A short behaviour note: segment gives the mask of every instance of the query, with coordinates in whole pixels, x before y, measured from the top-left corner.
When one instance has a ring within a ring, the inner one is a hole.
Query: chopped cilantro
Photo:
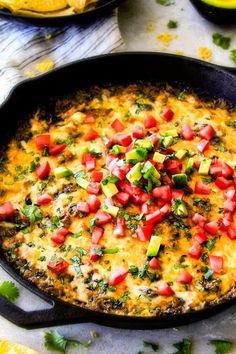
[[[109,248],[111,249],[107,249],[103,250],[103,254],[114,254],[119,252],[119,249],[117,248]]]
[[[55,330],[51,330],[50,332],[46,332],[44,336],[44,344],[47,350],[53,350],[62,353],[66,353],[67,350],[69,346],[75,347],[80,346],[87,348],[91,345],[91,341],[85,342],[83,342],[72,339],[69,339],[61,335]]]
[[[215,346],[215,354],[229,354],[231,352],[233,345],[233,343],[229,341],[223,340],[211,340],[210,343]]]
[[[113,183],[114,184],[118,182],[118,178],[114,176],[108,176],[104,178],[103,178],[101,182],[104,186],[105,185],[109,183]]]
[[[212,37],[213,39],[214,44],[220,47],[225,50],[229,49],[230,45],[231,39],[230,37],[225,37],[219,33],[215,32]]]
[[[207,240],[206,247],[209,248],[207,249],[211,251],[215,246],[216,239],[214,237],[212,240],[211,238],[208,242]]]
[[[236,128],[236,120],[232,120],[232,121],[225,122],[225,125],[231,127]]]
[[[178,22],[173,20],[169,20],[168,24],[167,25],[168,28],[170,29],[174,29],[178,27]]]
[[[65,145],[70,146],[74,144],[74,140],[70,137],[69,137],[65,139],[61,139],[59,138],[55,139],[55,142],[58,144],[67,144]]]
[[[175,4],[175,0],[156,0],[157,3],[163,6],[169,6]]]
[[[125,303],[128,299],[130,299],[129,293],[130,294],[127,290],[127,292],[125,292],[123,296],[118,299],[115,299],[112,306],[114,310],[115,309],[120,308],[124,302]]]
[[[19,295],[19,291],[18,289],[13,282],[8,281],[4,281],[0,286],[0,296],[2,296],[6,298],[7,300],[12,301],[16,300],[16,299]]]
[[[21,209],[22,213],[29,219],[30,224],[32,224],[38,221],[41,221],[43,217],[42,211],[41,211],[40,207],[39,207],[35,205],[26,205],[25,207]]]
[[[138,114],[142,111],[147,110],[151,110],[152,108],[153,107],[149,104],[146,104],[142,101],[144,100],[139,99],[138,98],[135,102],[138,107],[135,113]]]
[[[235,49],[231,51],[230,54],[230,58],[234,63],[236,66],[236,49]]]
[[[192,341],[188,339],[183,339],[182,341],[172,345],[177,349],[179,350],[173,354],[191,354],[192,350]]]

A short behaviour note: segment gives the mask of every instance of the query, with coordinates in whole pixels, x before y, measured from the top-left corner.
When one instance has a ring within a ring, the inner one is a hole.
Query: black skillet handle
[[[29,311],[25,311],[15,305],[4,298],[0,296],[0,315],[1,315],[8,320],[21,327],[29,329],[38,328],[63,324],[70,323],[80,323],[89,322],[92,317],[90,314],[90,311],[74,306],[68,305],[62,302],[58,301],[52,301],[52,308],[43,310]]]

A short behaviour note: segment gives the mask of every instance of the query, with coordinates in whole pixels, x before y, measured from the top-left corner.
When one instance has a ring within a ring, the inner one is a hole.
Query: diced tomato
[[[223,267],[223,258],[220,256],[209,256],[209,264],[211,269],[216,273],[220,273],[222,271]]]
[[[93,244],[98,244],[100,240],[104,233],[104,229],[100,227],[95,226],[93,229],[92,233],[92,237],[91,240]]]
[[[234,189],[230,189],[232,190],[229,190],[226,192],[224,194],[225,199],[228,199],[232,201],[236,201],[236,190]]]
[[[136,205],[139,203],[140,196],[135,194],[130,196],[132,202]]]
[[[125,206],[128,203],[130,196],[128,193],[122,192],[120,192],[116,194],[116,197],[119,202],[123,205]]]
[[[181,130],[181,134],[185,140],[191,140],[195,137],[194,136],[192,129],[190,125],[186,123],[186,124],[183,125]]]
[[[49,174],[51,169],[50,165],[48,161],[45,162],[36,169],[36,173],[38,177],[42,180],[43,180],[48,177]]]
[[[186,272],[183,273],[176,278],[177,282],[179,282],[183,284],[187,284],[191,282],[193,278],[193,277],[190,273]]]
[[[226,178],[228,178],[232,177],[232,176],[234,173],[234,169],[226,163],[222,163],[222,176]]]
[[[204,228],[205,226],[206,231],[212,235],[215,235],[219,230],[221,226],[220,222],[218,221],[212,221],[210,222],[206,224],[205,224]]]
[[[143,128],[140,126],[136,126],[132,134],[133,136],[133,138],[137,138],[138,139],[143,137],[144,133]]]
[[[151,115],[149,115],[151,114],[147,115],[146,119],[145,117],[144,125],[146,129],[150,129],[155,127],[157,126],[157,122],[155,118]]]
[[[174,290],[166,283],[162,283],[157,286],[157,293],[162,296],[171,296],[175,294]]]
[[[183,190],[179,190],[173,189],[171,190],[172,196],[172,200],[177,199],[182,199],[184,195],[184,191]]]
[[[205,217],[198,213],[194,213],[194,214],[191,219],[193,223],[198,224],[201,226],[203,226],[207,220]]]
[[[119,184],[120,189],[124,192],[129,194],[131,196],[135,194],[138,195],[141,193],[141,188],[137,186],[132,185],[129,181],[120,181]]]
[[[96,139],[100,136],[99,135],[95,130],[92,129],[88,131],[84,136],[84,140],[87,141],[91,141]]]
[[[157,210],[152,213],[147,215],[146,214],[146,219],[147,223],[155,224],[161,222],[163,219],[163,215],[160,210]]]
[[[175,174],[179,174],[181,172],[182,168],[182,164],[180,160],[176,159],[167,159],[169,160],[165,160],[164,164],[166,168],[171,175]]]
[[[219,223],[220,221],[221,225],[220,229],[224,231],[227,231],[231,224],[231,221],[227,220],[227,218],[219,218]]]
[[[159,269],[160,271],[161,267],[161,266],[158,260],[156,260],[158,259],[154,257],[150,260],[149,265],[150,267],[154,269]]]
[[[225,212],[229,212],[234,213],[236,209],[236,202],[230,200],[226,200],[224,203],[224,210]]]
[[[53,200],[51,196],[49,194],[45,193],[43,194],[38,196],[37,200],[37,204],[39,205],[43,205],[48,204]]]
[[[140,227],[136,229],[136,233],[138,237],[139,240],[142,241],[146,241],[150,240],[151,237],[153,233],[154,229],[153,225],[152,224],[150,225],[151,224]]]
[[[90,194],[98,195],[100,191],[101,186],[99,182],[90,182],[89,186],[87,188],[87,192]]]
[[[170,108],[166,108],[166,110],[165,108],[161,114],[162,118],[166,121],[170,121],[174,115],[174,113]]]
[[[125,128],[121,121],[119,119],[115,119],[112,123],[111,126],[116,132],[120,132],[124,130]]]
[[[44,150],[45,147],[49,147],[51,142],[51,136],[48,134],[40,134],[42,135],[37,135],[36,138],[36,145],[39,150]]]
[[[228,228],[227,232],[227,236],[232,240],[236,239],[236,226],[232,225]]]
[[[158,140],[159,142],[159,138],[157,134],[153,134],[149,136],[148,135],[147,140],[151,140],[152,141],[154,145],[157,144]]]
[[[49,153],[51,156],[55,156],[59,154],[63,151],[65,150],[66,146],[66,144],[57,144],[59,145],[55,145],[54,147],[49,148]]]
[[[99,208],[101,204],[100,200],[99,199],[99,198],[94,195],[88,195],[87,204],[88,202],[90,212],[97,212],[97,211]]]
[[[57,244],[61,244],[64,243],[66,235],[67,235],[71,232],[67,229],[62,227],[63,228],[60,228],[56,230],[51,238],[51,240]]]
[[[132,143],[132,139],[131,135],[127,134],[117,134],[115,137],[118,143],[119,144],[126,147],[128,146]]]
[[[122,267],[118,267],[113,271],[114,272],[110,274],[108,278],[108,284],[111,286],[115,286],[124,280],[128,274],[128,270]]]
[[[171,190],[169,185],[163,185],[165,186],[160,186],[153,189],[152,194],[153,196],[157,198],[161,198],[162,200],[166,202],[171,200],[172,196]]]
[[[95,123],[95,119],[94,115],[90,114],[87,114],[84,120],[84,122],[90,124],[94,124]]]
[[[206,151],[209,147],[209,141],[204,139],[202,140],[198,143],[197,144],[196,146],[198,150],[202,153]]]
[[[90,259],[93,263],[94,262],[100,259],[101,256],[95,251],[101,250],[101,246],[99,245],[91,245],[90,248]]]
[[[103,225],[111,222],[112,220],[112,219],[111,215],[105,212],[101,211],[99,211],[95,216],[96,221],[96,225]]]
[[[92,173],[91,178],[90,178],[92,182],[100,182],[103,178],[103,172],[97,171],[96,171]]]
[[[209,170],[210,174],[215,176],[217,177],[222,175],[222,169],[221,165],[212,165]]]
[[[114,206],[114,202],[112,198],[113,197],[108,197],[110,198],[106,198],[104,201],[105,204],[108,205]]]
[[[150,195],[148,193],[144,192],[142,192],[139,197],[139,203],[143,203],[147,202],[150,198]]]
[[[201,129],[199,133],[199,134],[203,139],[210,140],[214,137],[216,133],[214,129],[211,125],[207,125],[207,126]]]
[[[86,213],[85,214],[89,213],[90,209],[88,203],[86,202],[81,202],[77,204],[77,211],[78,211],[82,213]]]
[[[163,199],[158,199],[157,203],[157,207],[160,209],[161,208],[165,205],[165,201],[161,200]]]
[[[120,168],[114,168],[112,171],[112,175],[116,177],[120,180],[123,180],[124,179],[126,174],[124,170]]]
[[[154,209],[153,205],[150,205],[150,204],[146,202],[142,204],[140,208],[140,212],[144,215],[150,214],[155,211],[154,210]]]
[[[236,188],[236,176],[233,180],[234,188]]]
[[[222,190],[224,190],[231,186],[232,184],[232,180],[227,180],[225,177],[221,176],[219,177],[217,177],[215,183],[219,189],[220,188]]]
[[[208,239],[207,235],[205,231],[202,226],[198,226],[198,230],[196,235],[194,236],[194,240],[200,244],[201,244],[207,241]]]
[[[53,272],[59,275],[66,272],[67,269],[69,265],[69,263],[61,257],[59,257],[48,264],[47,267]]]
[[[226,219],[231,222],[233,222],[233,217],[232,213],[227,212],[229,213],[225,213],[225,219]]]
[[[195,186],[194,193],[198,194],[202,194],[207,195],[211,193],[211,188],[210,186],[198,181],[195,184]]]
[[[188,252],[188,253],[190,256],[191,257],[197,259],[199,259],[201,256],[202,251],[201,248],[200,244],[197,242],[195,242],[190,248]]]
[[[122,237],[125,236],[125,219],[123,218],[117,218],[115,227],[113,231],[114,235],[118,237]]]
[[[82,164],[87,168],[85,169],[89,172],[95,169],[96,165],[96,160],[95,156],[91,155],[93,154],[88,153],[84,153],[82,156]]]
[[[13,205],[9,200],[8,202],[5,202],[7,203],[1,205],[0,208],[0,220],[4,220],[12,217],[13,216],[14,216],[15,211]]]
[[[200,166],[201,162],[198,160],[196,161],[194,161],[194,168],[198,170]]]
[[[165,205],[161,207],[160,211],[163,216],[168,215],[172,212],[172,209],[171,204],[167,203]]]
[[[171,178],[166,174],[164,175],[163,175],[161,179],[163,184],[171,185],[169,186],[172,187],[174,183],[173,182]]]

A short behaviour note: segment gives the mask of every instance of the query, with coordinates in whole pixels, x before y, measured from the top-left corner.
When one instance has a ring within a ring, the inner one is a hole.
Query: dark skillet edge
[[[208,307],[202,310],[186,313],[153,317],[122,316],[107,314],[100,312],[88,310],[84,308],[68,304],[49,295],[39,289],[21,277],[4,259],[0,260],[1,266],[22,285],[49,303],[53,304],[53,309],[36,311],[26,312],[18,308],[4,299],[0,298],[0,313],[4,316],[16,324],[26,328],[35,328],[67,323],[86,322],[93,322],[114,327],[143,329],[158,328],[165,328],[183,325],[200,320],[213,315],[222,310],[236,303],[236,299],[233,294],[222,302]],[[123,53],[106,55],[94,57],[77,61],[71,64],[63,66],[48,73],[32,79],[28,79],[16,86],[10,93],[5,102],[0,108],[0,113],[7,109],[20,93],[27,91],[27,87],[30,88],[37,86],[38,82],[46,82],[49,78],[52,82],[59,72],[66,74],[71,67],[74,71],[80,63],[89,63],[90,66],[98,61],[118,59],[122,57],[123,59],[146,58],[164,60],[168,60],[172,59],[187,64],[196,66],[200,68],[205,72],[206,68],[215,73],[222,73],[226,78],[236,81],[236,76],[223,68],[194,59],[172,55],[161,54],[149,52],[148,53],[142,52],[138,53],[133,52],[129,53]]]
[[[91,10],[86,11],[82,13],[64,16],[53,16],[49,18],[40,17],[36,17],[24,15],[18,15],[14,14],[9,11],[4,9],[0,9],[0,17],[20,22],[27,23],[38,26],[59,26],[68,23],[80,23],[85,25],[100,16],[109,14],[114,8],[118,7],[123,0],[106,0],[106,4],[105,2]]]

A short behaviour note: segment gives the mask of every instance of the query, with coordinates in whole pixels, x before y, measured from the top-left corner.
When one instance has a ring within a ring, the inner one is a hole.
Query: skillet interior
[[[19,120],[24,118],[34,107],[45,102],[52,98],[52,94],[57,97],[71,93],[73,90],[84,87],[91,84],[108,83],[126,83],[137,80],[163,82],[168,83],[174,86],[179,85],[192,88],[196,91],[203,95],[208,95],[212,97],[220,97],[226,99],[229,104],[235,105],[236,101],[235,93],[236,83],[236,78],[232,75],[208,65],[190,59],[154,54],[121,54],[95,58],[79,62],[55,71],[45,76],[28,82],[17,87],[7,102],[2,108],[1,115],[3,118],[5,129],[0,133],[1,141],[6,141],[14,132],[12,128],[12,117],[16,116],[16,106]],[[72,305],[65,305],[57,300],[56,302],[57,306],[62,306],[68,309],[74,316],[67,316],[67,321],[72,321],[81,320],[81,313],[83,313],[84,319],[101,322],[105,324],[125,327],[146,328],[154,327],[158,328],[184,324],[205,317],[218,309],[224,307],[224,304],[202,311],[190,314],[168,316],[160,318],[151,318],[145,319],[136,317],[133,321],[132,317],[122,318],[118,318],[120,316],[97,314],[94,319],[94,314],[90,311],[72,310]],[[60,321],[65,321],[65,318],[58,318],[58,314],[54,312],[54,316],[50,320]],[[42,294],[39,290],[33,289],[38,294]],[[14,271],[7,267],[7,270],[13,273]],[[225,305],[229,305],[231,301],[227,301]],[[25,281],[22,282],[26,285]]]

